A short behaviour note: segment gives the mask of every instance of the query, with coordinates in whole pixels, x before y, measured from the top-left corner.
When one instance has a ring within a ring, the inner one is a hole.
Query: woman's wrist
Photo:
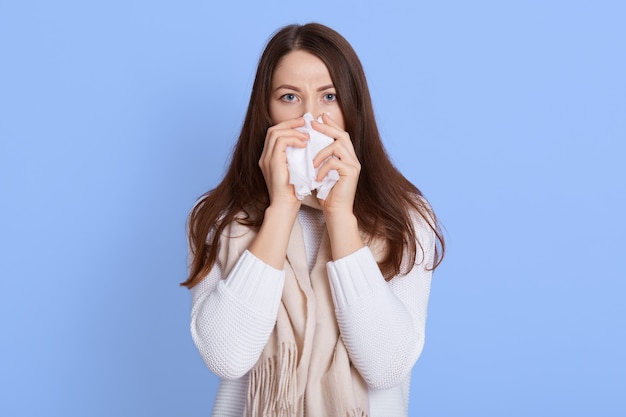
[[[333,260],[337,260],[353,253],[360,249],[364,246],[358,227],[358,222],[355,215],[349,211],[342,213],[335,213],[330,215],[326,215],[326,224],[330,240]]]
[[[352,211],[343,210],[341,211],[324,211],[324,215],[326,222],[329,227],[337,227],[350,226],[358,229],[358,223],[356,217]]]
[[[290,219],[295,220],[301,204],[299,200],[291,201],[270,202],[270,205],[266,208],[265,213],[265,218],[272,217],[276,217],[276,220],[281,221],[289,220]]]
[[[264,220],[256,237],[249,247],[249,251],[264,262],[276,269],[282,269],[283,267],[289,240],[294,223],[296,221],[299,205],[289,204],[271,204],[265,211]]]

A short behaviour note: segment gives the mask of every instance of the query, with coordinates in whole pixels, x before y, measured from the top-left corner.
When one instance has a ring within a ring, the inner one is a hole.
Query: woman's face
[[[273,124],[300,117],[309,111],[316,119],[323,113],[329,113],[331,117],[341,128],[345,129],[343,115],[339,105],[334,86],[327,67],[319,58],[308,52],[297,50],[289,53],[280,60],[273,75],[269,107],[270,114]]]

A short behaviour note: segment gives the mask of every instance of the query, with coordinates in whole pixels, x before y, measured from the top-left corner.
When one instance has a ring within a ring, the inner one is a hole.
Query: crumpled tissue
[[[305,148],[300,148],[289,146],[286,148],[286,152],[289,172],[290,176],[289,183],[294,185],[295,192],[298,199],[302,200],[313,191],[317,189],[317,198],[321,199],[325,199],[340,177],[336,170],[331,170],[322,181],[315,181],[320,167],[314,169],[313,162],[314,158],[320,150],[333,143],[334,139],[327,136],[311,127],[311,123],[313,116],[309,113],[304,114],[305,127],[296,128],[300,131],[309,133],[310,137]],[[323,122],[321,117],[316,120]]]

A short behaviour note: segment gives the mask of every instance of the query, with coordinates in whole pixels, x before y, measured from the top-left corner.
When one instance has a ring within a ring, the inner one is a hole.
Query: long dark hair
[[[217,187],[203,195],[190,213],[188,227],[188,237],[192,255],[189,276],[181,285],[191,288],[204,278],[216,260],[220,235],[229,222],[237,221],[258,229],[263,221],[264,212],[269,204],[269,196],[264,178],[258,164],[263,148],[267,129],[272,125],[269,110],[272,76],[282,57],[295,50],[306,51],[318,57],[326,64],[333,82],[344,118],[345,128],[352,140],[356,154],[362,166],[355,199],[354,210],[360,228],[370,236],[384,239],[387,245],[386,256],[379,264],[385,278],[390,279],[402,271],[404,253],[410,254],[409,268],[415,263],[417,251],[423,244],[418,241],[411,216],[415,212],[424,219],[436,236],[435,261],[432,270],[441,263],[445,246],[443,236],[435,214],[418,189],[393,166],[380,139],[365,75],[359,59],[352,47],[339,33],[321,24],[311,23],[303,25],[289,25],[279,30],[268,43],[260,59],[245,119],[226,175]],[[215,232],[207,243],[211,229]]]

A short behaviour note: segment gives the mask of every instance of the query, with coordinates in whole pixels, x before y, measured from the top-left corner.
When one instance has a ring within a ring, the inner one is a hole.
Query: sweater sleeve
[[[425,253],[421,257],[418,246],[418,261],[406,275],[399,275],[386,282],[369,248],[365,247],[352,254],[333,262],[329,262],[327,266],[339,328],[350,357],[355,366],[371,389],[386,389],[400,384],[411,371],[423,349],[425,332],[425,325],[432,273],[427,268],[432,266],[434,255],[434,233],[424,224],[416,223],[415,228]]]
[[[251,369],[262,352],[274,327],[281,298],[285,276],[283,270],[277,270],[266,264],[246,250],[241,256],[226,279],[223,279],[223,267],[217,262],[202,282],[192,288],[191,333],[195,344],[208,368],[220,378],[240,378]]]

